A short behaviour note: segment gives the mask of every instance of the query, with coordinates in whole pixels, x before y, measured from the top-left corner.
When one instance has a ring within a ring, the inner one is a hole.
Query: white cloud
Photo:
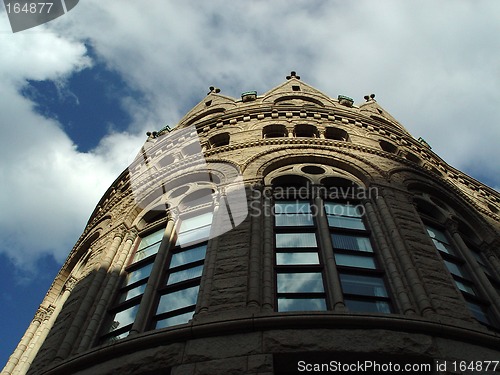
[[[209,85],[221,87],[223,93],[237,97],[243,91],[256,89],[261,93],[282,82],[291,69],[296,70],[304,80],[333,97],[340,93],[351,96],[359,102],[365,94],[376,92],[378,101],[416,136],[423,136],[447,162],[472,173],[489,176],[495,187],[500,184],[500,164],[496,162],[500,118],[496,88],[500,87],[499,44],[500,25],[496,16],[500,11],[500,3],[492,0],[472,3],[468,1],[377,2],[373,1],[253,1],[241,2],[217,0],[208,2],[151,0],[147,2],[86,0],[66,15],[34,31],[1,36],[2,52],[0,57],[2,149],[2,160],[10,160],[1,170],[3,181],[9,181],[2,189],[2,202],[7,208],[0,216],[4,245],[7,240],[15,244],[10,255],[21,258],[36,251],[52,252],[62,260],[82,229],[85,221],[107,186],[121,171],[140,144],[144,130],[158,129],[167,123],[172,125],[206,94]],[[99,58],[110,68],[120,73],[130,86],[143,92],[149,101],[146,105],[124,97],[124,104],[134,117],[128,133],[110,133],[92,153],[80,154],[55,121],[43,118],[33,112],[33,104],[18,95],[18,91],[25,79],[59,79],[87,66],[83,41],[92,44]],[[21,194],[24,200],[11,199]]]
[[[139,140],[130,135],[121,135],[121,144],[105,139],[103,143],[110,145],[106,150],[87,154],[78,152],[76,147],[55,120],[42,117],[34,111],[34,104],[19,94],[27,79],[40,80],[61,80],[76,71],[90,66],[90,59],[85,56],[86,50],[82,43],[68,40],[43,27],[36,32],[20,33],[8,36],[2,35],[0,41],[0,90],[1,94],[0,107],[0,176],[2,183],[0,198],[0,251],[5,252],[19,267],[30,268],[42,254],[52,254],[60,263],[64,260],[82,230],[87,219],[101,195],[121,170],[126,167],[127,155],[119,155],[113,147],[131,151],[130,139],[134,139],[133,147],[138,148]]]

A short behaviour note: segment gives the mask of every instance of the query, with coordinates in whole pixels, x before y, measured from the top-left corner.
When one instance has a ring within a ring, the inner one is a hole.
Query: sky
[[[347,1],[327,0],[182,1],[168,0],[82,0],[71,12],[48,23],[22,32],[12,33],[4,8],[0,5],[0,303],[0,369],[4,365],[24,333],[56,274],[83,230],[92,211],[107,188],[132,160],[146,138],[145,132],[173,126],[207,94],[209,85],[220,88],[222,94],[238,98],[242,92],[256,90],[261,94],[282,83],[291,70],[295,70],[302,80],[330,96],[347,95],[362,104],[364,95],[375,93],[377,101],[416,137],[423,137],[445,161],[500,192],[499,140],[500,135],[500,0]]]

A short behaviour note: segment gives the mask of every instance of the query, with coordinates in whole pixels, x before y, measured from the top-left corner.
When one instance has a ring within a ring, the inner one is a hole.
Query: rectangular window
[[[369,252],[373,252],[373,250],[369,238],[364,236],[347,235],[335,233],[331,235],[334,248],[338,249],[342,249],[360,251]]]
[[[134,256],[132,263],[139,261],[148,257],[158,252],[162,239],[164,232],[163,228],[141,239],[139,246]]]
[[[276,248],[298,248],[313,247],[317,247],[317,245],[315,233],[276,233]]]
[[[302,298],[300,297],[295,297],[291,298],[285,297],[278,297],[278,311],[326,311],[326,302],[324,297],[319,298],[309,297]]]
[[[182,246],[180,247],[188,246],[208,240],[210,233],[211,226],[212,220],[212,212],[208,212],[203,214],[182,220],[178,231],[177,240],[176,246]]]
[[[352,267],[356,267],[368,269],[376,269],[377,267],[375,261],[372,256],[363,256],[350,254],[336,253],[334,255],[337,266]]]
[[[318,252],[276,252],[276,265],[318,265],[319,261]]]
[[[365,226],[363,222],[359,207],[349,204],[338,203],[328,202],[324,204],[329,226],[339,228],[364,230]]]
[[[324,292],[324,289],[322,275],[320,272],[313,272],[309,273],[277,273],[277,289],[278,293],[320,293]]]
[[[275,203],[274,209],[275,219],[275,225],[279,227],[280,226],[313,226],[313,219],[311,211],[310,203],[305,201],[280,201]]]

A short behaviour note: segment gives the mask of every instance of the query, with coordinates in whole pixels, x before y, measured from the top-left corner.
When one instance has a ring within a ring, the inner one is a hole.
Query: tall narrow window
[[[473,316],[480,322],[488,325],[492,325],[492,320],[488,308],[488,303],[482,297],[474,284],[466,267],[465,262],[448,238],[445,232],[433,226],[427,225],[426,228],[429,235],[442,258],[455,283],[456,287],[460,290],[466,301],[468,307]]]
[[[275,220],[275,267],[276,275],[277,307],[278,311],[305,311],[326,310],[327,306],[324,285],[323,267],[320,261],[315,227],[310,202],[302,200],[277,201],[274,206]]]
[[[110,310],[110,316],[111,322],[107,331],[102,338],[103,341],[111,341],[126,337],[129,333],[136,316],[144,292],[157,254],[163,237],[164,230],[163,228],[143,237],[140,242],[130,265],[126,269],[127,274],[120,289],[114,306]]]
[[[364,224],[360,207],[347,203],[325,202],[324,207],[330,231],[334,254],[344,298],[344,302],[350,312],[368,312],[391,313],[391,308],[389,297],[384,279],[384,274],[378,265],[370,239],[370,234]]]
[[[162,328],[188,322],[192,317],[195,310],[204,262],[212,221],[212,213],[208,212],[203,214],[182,220],[177,235],[175,246],[171,249],[165,276],[163,284],[159,287],[159,297],[155,315],[153,319],[153,328]]]

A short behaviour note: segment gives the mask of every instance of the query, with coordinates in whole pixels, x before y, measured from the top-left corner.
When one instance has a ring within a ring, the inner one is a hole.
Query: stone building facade
[[[500,353],[500,194],[447,164],[422,139],[416,140],[370,95],[358,106],[348,97],[331,98],[303,82],[293,71],[284,83],[262,95],[249,91],[237,100],[223,95],[215,88],[173,128],[151,133],[135,162],[118,177],[99,202],[84,231],[52,285],[30,326],[1,374],[140,374],[266,374],[306,373],[317,365],[370,360],[380,364],[433,364],[430,373],[445,372],[435,364],[446,363],[448,373],[467,373],[468,369],[452,368],[453,361],[499,361]]]

